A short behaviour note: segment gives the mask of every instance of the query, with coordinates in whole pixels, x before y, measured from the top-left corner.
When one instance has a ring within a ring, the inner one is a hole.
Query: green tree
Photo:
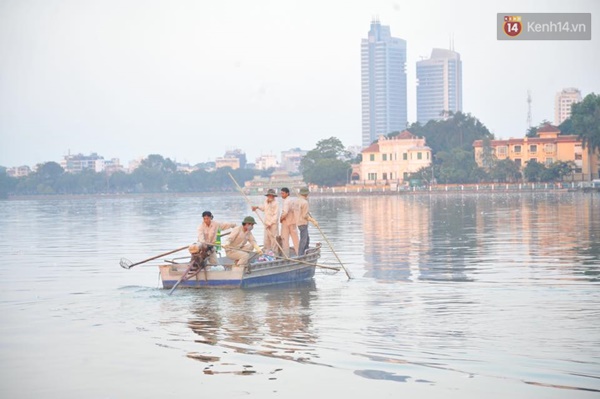
[[[164,159],[161,155],[155,154],[151,154],[141,162],[139,167],[134,170],[132,174],[133,179],[140,191],[153,192],[167,191],[168,187],[167,183],[169,178],[169,175],[175,172],[177,168],[175,163],[168,158]]]
[[[30,175],[28,180],[31,182],[29,188],[32,194],[56,194],[59,190],[59,180],[64,173],[64,169],[56,162],[48,162],[37,165],[36,172]]]
[[[515,182],[521,179],[521,172],[519,166],[513,160],[509,159],[504,159],[502,160],[495,160],[492,167],[489,170],[489,176],[493,181],[498,182]]]
[[[432,166],[422,167],[417,171],[409,174],[405,181],[417,181],[421,184],[432,184],[434,181],[434,177],[432,173]]]
[[[415,135],[425,137],[427,144],[432,150],[434,154],[443,151],[451,151],[455,148],[459,148],[466,151],[473,152],[473,143],[475,140],[494,139],[493,134],[476,118],[468,114],[459,112],[455,113],[449,113],[449,118],[442,120],[431,120],[422,126],[418,123],[412,124],[408,130]],[[397,135],[399,133],[392,133],[390,137]]]
[[[333,136],[329,138],[319,141],[314,149],[310,150],[301,162],[301,169],[304,181],[310,183],[322,186],[334,186],[346,184],[348,171],[350,168],[350,161],[349,163],[350,153],[345,148],[341,141]]]
[[[572,105],[570,118],[572,123],[573,130],[578,134],[578,138],[583,141],[583,147],[588,150],[588,159],[592,159],[592,154],[600,150],[600,95],[592,93],[584,98],[582,102],[576,103]],[[591,162],[588,162],[589,168],[588,172],[592,178]]]
[[[540,163],[535,160],[529,160],[523,170],[523,174],[525,178],[528,182],[538,182],[543,181],[546,168],[543,164]]]
[[[486,172],[476,164],[472,152],[466,151],[460,148],[455,148],[448,152],[441,152],[436,156],[440,161],[438,182],[451,184],[468,183],[476,183],[486,179]]]
[[[17,179],[8,175],[6,172],[6,168],[0,166],[0,198],[4,198],[8,197],[8,194],[13,192],[17,184]]]

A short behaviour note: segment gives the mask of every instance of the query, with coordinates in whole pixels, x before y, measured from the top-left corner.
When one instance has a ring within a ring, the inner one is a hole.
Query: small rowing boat
[[[197,288],[254,288],[281,284],[298,283],[311,280],[314,276],[316,267],[323,267],[316,264],[320,256],[321,245],[317,243],[315,247],[308,249],[304,255],[290,258],[274,257],[253,257],[246,268],[235,265],[234,261],[226,257],[220,257],[218,266],[206,266],[202,264],[193,265],[194,261],[182,263],[174,261],[159,265],[160,272],[163,288],[172,289],[176,287]]]

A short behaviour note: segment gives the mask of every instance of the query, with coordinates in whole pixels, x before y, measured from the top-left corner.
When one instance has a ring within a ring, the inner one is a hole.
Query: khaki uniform
[[[237,225],[234,223],[225,223],[217,222],[213,220],[208,226],[203,222],[198,228],[198,242],[213,246],[215,245],[217,233],[218,229],[223,230],[231,228]],[[215,248],[210,251],[207,263],[210,265],[218,265],[217,254]]]
[[[297,230],[297,213],[295,200],[288,196],[287,198],[283,199],[283,203],[281,215],[281,232],[282,246],[285,256],[289,256],[289,239],[291,236],[294,247],[297,253],[299,246],[299,240]]]
[[[265,217],[264,221],[265,225],[264,238],[264,246],[265,250],[271,250],[276,252],[277,246],[276,238],[279,234],[279,206],[276,200],[274,199],[270,202],[266,199],[264,202],[263,206],[256,207],[265,213]]]
[[[300,195],[297,200],[298,208],[297,226],[300,232],[300,237],[298,251],[298,255],[303,255],[309,246],[310,240],[308,232],[308,221],[312,219],[308,214],[309,210],[309,205],[307,199]]]
[[[254,249],[260,252],[260,249],[251,231],[244,231],[244,226],[242,225],[233,229],[229,236],[229,240],[228,244],[224,246],[228,258],[238,261],[237,265],[241,267],[245,267],[249,264],[249,259],[252,254],[250,252]],[[237,249],[242,249],[242,251]]]

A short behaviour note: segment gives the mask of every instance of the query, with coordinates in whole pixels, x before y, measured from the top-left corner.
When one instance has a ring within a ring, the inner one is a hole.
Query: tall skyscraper
[[[554,124],[557,126],[561,124],[564,120],[570,117],[571,113],[571,107],[573,103],[580,102],[582,101],[581,93],[578,89],[574,88],[565,88],[560,92],[555,95],[555,113]]]
[[[406,40],[392,37],[389,26],[382,26],[379,20],[372,20],[367,39],[362,39],[361,46],[361,80],[362,102],[362,148],[369,146],[381,134],[388,134],[395,131],[401,131],[405,129],[407,124],[407,88],[406,65]]]
[[[441,49],[433,49],[430,59],[418,61],[416,68],[418,85],[417,86],[417,121],[423,125],[430,120],[440,120],[445,118],[445,112],[450,111],[454,112],[462,111],[462,64],[459,54],[451,50]]]

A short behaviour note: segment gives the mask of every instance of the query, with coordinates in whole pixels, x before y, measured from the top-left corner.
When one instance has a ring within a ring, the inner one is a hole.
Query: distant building
[[[230,168],[235,170],[240,168],[240,159],[237,157],[219,157],[215,159],[215,165],[216,169],[218,169],[226,167],[230,167]]]
[[[434,48],[432,51],[431,58],[416,62],[417,86],[417,121],[423,125],[432,120],[438,120],[445,119],[448,115],[448,111],[455,112],[462,111],[462,64],[459,53],[450,50]]]
[[[186,164],[176,163],[177,172],[190,173],[198,169],[197,167]]]
[[[556,126],[560,125],[563,121],[570,117],[571,113],[571,108],[574,103],[581,102],[582,100],[581,92],[575,88],[565,88],[560,92],[555,95],[555,113],[554,122]]]
[[[598,177],[598,152],[590,157],[588,151],[582,147],[582,141],[578,139],[576,135],[560,135],[560,130],[556,127],[548,124],[537,130],[537,137],[512,138],[505,140],[492,140],[490,144],[493,157],[498,160],[509,159],[515,162],[519,167],[524,168],[528,162],[534,160],[547,166],[560,161],[568,162],[572,161],[575,165],[573,180],[590,180]],[[484,167],[484,144],[482,140],[476,140],[473,144],[476,162],[480,167]]]
[[[6,173],[8,176],[15,177],[23,177],[27,176],[32,172],[29,166],[25,165],[22,166],[9,168],[6,169]]]
[[[303,150],[299,148],[295,148],[287,151],[281,151],[281,161],[280,168],[285,171],[289,173],[299,173],[300,169],[300,165],[303,157],[307,155],[307,151]]]
[[[233,149],[235,150],[227,150],[223,158],[238,158],[239,162],[239,164],[238,168],[242,168],[242,169],[246,168],[247,160],[246,155],[242,150],[238,149]]]
[[[216,169],[216,165],[215,162],[211,161],[207,162],[205,162],[196,164],[194,168],[197,170],[203,170],[209,172],[213,171]]]
[[[406,64],[406,40],[392,37],[389,26],[382,26],[378,20],[372,20],[367,39],[361,40],[361,86],[362,108],[362,148],[368,147],[380,135],[403,130],[407,125],[407,87]]]
[[[256,160],[254,168],[260,170],[266,170],[272,168],[277,168],[278,165],[276,156],[272,154],[267,154],[269,155],[261,155],[260,157],[256,158]]]
[[[395,137],[388,138],[384,136],[380,136],[377,142],[362,151],[362,161],[360,165],[360,175],[356,177],[356,170],[352,169],[352,180],[361,180],[366,184],[386,184],[390,181],[396,183],[400,183],[406,180],[409,174],[416,172],[420,169],[431,165],[432,155],[431,148],[427,146],[425,138],[415,136],[410,132],[405,130]]]
[[[298,193],[299,189],[306,186],[306,184],[303,180],[302,176],[291,176],[285,171],[276,171],[269,177],[254,176],[252,180],[246,182],[244,186],[244,191],[249,194],[264,194],[268,189],[273,188],[278,194],[282,187],[287,187],[291,193]]]
[[[122,171],[123,169],[118,158],[114,158],[110,160],[106,160],[101,156],[96,153],[92,153],[86,156],[80,153],[73,155],[69,154],[64,156],[59,165],[68,173],[79,173],[85,170],[92,170],[98,173],[106,171],[107,172],[112,173],[116,171]]]

